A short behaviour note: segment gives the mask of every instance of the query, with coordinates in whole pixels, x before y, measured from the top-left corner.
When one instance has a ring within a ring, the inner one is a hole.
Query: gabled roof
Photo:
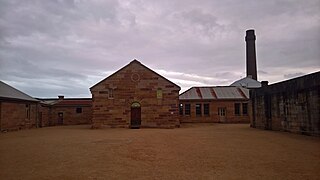
[[[261,87],[261,83],[260,82],[253,79],[249,77],[244,77],[246,78],[243,78],[232,83],[230,86],[242,87],[251,88],[259,88]]]
[[[27,101],[31,101],[38,102],[38,100],[33,98],[30,96],[7,84],[1,81],[0,82],[0,98],[3,99],[21,100]]]
[[[131,65],[135,63],[140,65],[141,66],[145,68],[151,72],[157,75],[162,78],[168,82],[172,84],[178,88],[181,89],[180,86],[177,85],[161,75],[152,70],[138,61],[138,60],[135,59],[128,64],[117,71],[104,79],[99,82],[91,87],[90,90],[95,87],[109,78],[113,76],[124,69]]]
[[[249,90],[245,88],[241,87],[219,86],[215,87],[193,87],[183,93],[179,96],[179,100],[223,100],[242,99],[249,99]]]

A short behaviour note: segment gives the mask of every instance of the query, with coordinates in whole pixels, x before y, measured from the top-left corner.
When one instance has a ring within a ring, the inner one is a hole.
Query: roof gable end
[[[161,75],[157,73],[151,69],[139,62],[139,61],[135,59],[128,64],[112,74],[99,82],[91,87],[90,90],[91,90],[103,82],[107,80],[111,77],[115,75],[121,71],[125,69],[131,65],[136,64],[140,65],[141,66],[151,72],[155,74],[161,78],[165,80],[171,84],[175,86],[180,89],[181,89],[180,86],[177,85]]]

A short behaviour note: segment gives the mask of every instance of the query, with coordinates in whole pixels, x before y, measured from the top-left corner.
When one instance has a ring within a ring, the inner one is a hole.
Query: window
[[[108,91],[108,96],[110,99],[114,98],[113,89],[109,88]]]
[[[27,103],[25,107],[27,108],[25,109],[26,115],[26,119],[30,119],[30,105],[28,104]]]
[[[248,103],[243,103],[242,106],[242,114],[244,115],[248,115]]]
[[[159,88],[157,90],[157,97],[158,99],[162,99],[162,90],[163,89]]]
[[[196,104],[196,114],[197,116],[201,116],[201,104]]]
[[[240,115],[240,103],[235,103],[234,105],[235,111],[235,115]]]
[[[111,88],[106,89],[108,90],[103,91],[99,91],[99,94],[103,94],[103,96],[110,98],[108,99],[113,99],[114,98],[113,89]]]
[[[76,113],[82,113],[82,108],[81,107],[77,107],[76,109]]]
[[[190,109],[190,104],[185,104],[185,115],[190,115],[190,111],[191,107]]]
[[[226,108],[218,108],[218,115],[221,116],[226,116]]]
[[[210,104],[204,104],[204,115],[208,115],[207,116],[210,114],[209,105]]]
[[[182,115],[183,115],[183,104],[180,104],[179,107],[179,114]]]

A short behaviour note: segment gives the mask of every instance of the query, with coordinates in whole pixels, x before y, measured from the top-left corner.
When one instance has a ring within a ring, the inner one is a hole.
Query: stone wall
[[[320,120],[319,122],[320,114],[319,110],[320,108],[320,72],[319,72],[267,86],[254,90],[250,92],[251,103],[252,109],[251,126],[257,128],[273,130],[290,131],[288,132],[300,133],[319,136],[320,134]]]
[[[141,127],[149,127],[172,128],[179,126],[178,103],[178,99],[180,87],[177,86],[161,76],[157,74],[137,61],[132,61],[132,62],[120,70],[99,83],[90,89],[92,94],[93,102],[93,116],[92,120],[93,124],[93,128],[97,128],[105,126],[108,127],[130,127],[131,113],[131,106],[135,101],[141,105]]]
[[[58,115],[59,113],[63,113],[63,125],[70,125],[87,124],[91,124],[92,113],[92,109],[91,106],[87,106],[75,105],[73,106],[53,106],[51,110],[51,124],[54,125],[59,125],[58,120],[59,119]],[[77,113],[76,109],[81,107],[82,111],[81,113]]]
[[[39,107],[39,127],[43,127],[50,126],[54,125],[54,124],[51,117],[52,113],[52,107],[48,105],[42,104],[40,104]]]
[[[180,100],[180,105],[182,105],[183,109],[182,114],[180,114],[180,122],[188,123],[195,122],[202,122],[209,123],[207,122],[222,123],[248,123],[250,122],[249,115],[249,111],[247,114],[243,114],[242,108],[244,103],[248,105],[249,109],[248,100],[210,100],[196,101]],[[185,104],[190,104],[191,106],[191,114],[186,116],[185,112]],[[196,115],[196,104],[201,104],[201,111],[202,109],[201,115]],[[235,103],[239,103],[240,105],[240,114],[238,115],[235,114]],[[209,104],[209,115],[205,115],[204,112],[204,104]],[[218,111],[219,109],[220,108],[225,108],[226,112],[225,111],[225,116],[219,115]]]
[[[1,131],[10,131],[24,129],[35,127],[37,127],[37,103],[18,101],[1,101],[0,104],[0,125]]]

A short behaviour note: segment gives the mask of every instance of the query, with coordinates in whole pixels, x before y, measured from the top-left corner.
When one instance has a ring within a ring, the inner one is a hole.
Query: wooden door
[[[222,108],[218,108],[219,122],[225,122],[226,120],[226,108],[224,107],[220,107]]]
[[[141,108],[139,103],[139,105],[135,104],[134,103],[131,107],[131,122],[130,127],[133,128],[140,128],[141,122]]]
[[[58,120],[57,124],[59,125],[63,125],[63,112],[59,112],[58,115]]]

